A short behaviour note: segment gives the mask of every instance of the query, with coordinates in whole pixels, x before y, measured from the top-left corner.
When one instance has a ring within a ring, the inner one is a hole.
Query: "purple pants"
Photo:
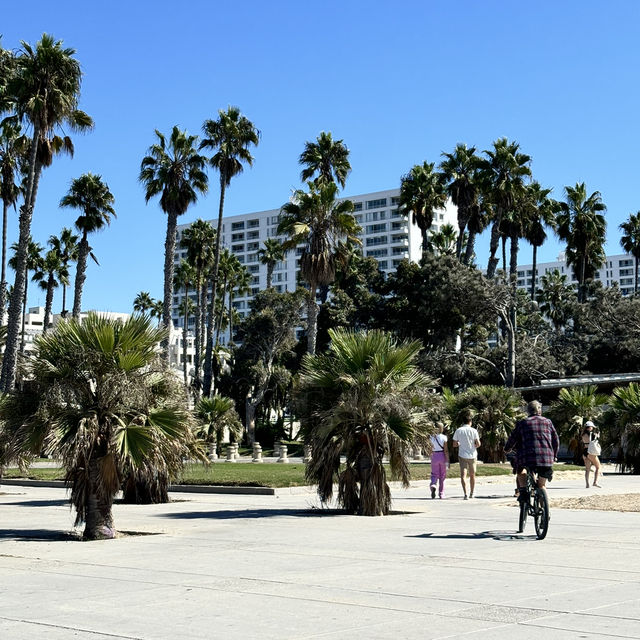
[[[444,485],[447,471],[447,467],[445,455],[443,451],[434,452],[431,457],[431,481],[430,485],[434,487],[438,486],[438,492],[441,499],[444,495]]]

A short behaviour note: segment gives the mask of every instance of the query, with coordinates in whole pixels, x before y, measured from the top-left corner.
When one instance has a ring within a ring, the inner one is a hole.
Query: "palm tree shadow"
[[[510,531],[485,531],[483,532],[462,533],[442,534],[425,533],[405,536],[405,537],[435,539],[492,539],[502,541],[518,541],[537,540],[536,535],[530,535],[520,534]]]
[[[212,519],[216,520],[235,519],[257,519],[275,517],[310,517],[337,516],[352,515],[345,510],[335,509],[264,509],[226,510],[198,511],[158,514],[157,517],[167,517],[177,519]]]
[[[82,539],[79,533],[39,529],[0,529],[0,540],[29,541],[45,541],[49,542],[56,541],[77,541]]]
[[[13,506],[41,507],[64,506],[70,506],[70,501],[67,497],[66,499],[35,500],[27,500],[9,503]]]

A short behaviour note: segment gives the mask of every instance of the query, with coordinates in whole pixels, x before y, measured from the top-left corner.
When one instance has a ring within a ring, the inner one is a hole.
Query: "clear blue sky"
[[[72,179],[87,171],[102,174],[116,198],[117,220],[91,241],[102,266],[89,265],[82,308],[129,312],[134,296],[143,289],[160,298],[166,219],[155,200],[146,205],[137,177],[140,161],[153,139],[154,128],[167,132],[175,124],[199,134],[202,122],[230,104],[239,106],[262,132],[253,167],[231,182],[224,211],[229,215],[280,207],[300,184],[297,160],[305,142],[326,129],[349,145],[353,170],[344,193],[348,195],[394,187],[415,162],[437,161],[459,141],[485,149],[500,135],[517,140],[531,157],[534,177],[561,199],[564,186],[585,180],[589,192],[599,190],[608,209],[608,253],[620,252],[618,225],[640,208],[638,147],[640,2],[634,0],[606,2],[589,0],[521,2],[488,0],[368,2],[276,0],[229,3],[194,0],[179,3],[162,0],[95,2],[35,0],[27,4],[4,3],[0,28],[4,48],[18,47],[20,39],[33,43],[46,31],[76,50],[85,75],[80,106],[95,119],[95,131],[75,138],[75,158],[57,160],[43,175],[34,215],[33,236],[39,243],[75,220],[75,212],[57,208]],[[211,192],[179,221],[216,217],[219,195],[217,174],[211,175]],[[555,259],[560,245],[551,241],[539,252],[542,261]],[[31,286],[30,305],[44,304],[44,295]],[[16,216],[11,217],[10,242],[17,238]],[[481,264],[486,261],[486,241],[478,249]],[[53,305],[59,312],[60,294]]]

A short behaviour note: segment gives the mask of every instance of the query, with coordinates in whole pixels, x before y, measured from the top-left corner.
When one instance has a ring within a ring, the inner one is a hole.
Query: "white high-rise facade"
[[[362,229],[361,236],[363,256],[373,257],[377,260],[381,270],[387,273],[393,271],[403,259],[418,261],[421,256],[421,231],[416,225],[398,212],[399,188],[345,197],[354,203],[354,216]],[[233,305],[240,315],[247,315],[249,304],[254,295],[266,288],[266,266],[260,263],[258,253],[267,238],[286,239],[276,233],[279,220],[279,209],[223,217],[222,245],[235,254],[239,261],[245,265],[252,277],[250,293],[234,297]],[[295,291],[297,284],[297,272],[299,268],[299,258],[302,248],[287,251],[285,260],[277,264],[273,273],[273,285],[278,292]],[[447,222],[457,228],[457,211],[449,202],[444,210],[436,212],[431,230],[432,234],[438,231]],[[173,299],[172,316],[175,327],[183,327],[183,319],[179,314],[180,306],[184,297],[184,291],[175,291]],[[180,246],[183,231],[191,225],[180,225],[178,229],[177,246],[175,256],[176,266],[186,255],[186,250]],[[188,295],[195,301],[195,290]],[[193,325],[194,319],[190,318],[189,327]],[[210,223],[217,227],[217,220]]]

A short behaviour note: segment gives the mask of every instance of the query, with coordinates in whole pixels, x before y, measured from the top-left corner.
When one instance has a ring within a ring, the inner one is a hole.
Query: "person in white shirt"
[[[477,449],[481,444],[478,431],[472,427],[472,413],[468,408],[461,412],[460,416],[463,422],[462,426],[457,429],[453,436],[453,446],[458,448],[458,452],[462,486],[465,500],[474,497],[475,481],[475,477],[477,465]],[[468,495],[466,482],[467,472],[469,476],[470,491]]]
[[[449,455],[447,443],[448,439],[444,432],[444,424],[441,422],[436,422],[437,433],[430,437],[432,450],[431,459],[431,481],[430,485],[431,497],[434,500],[437,488],[440,499],[444,498],[444,487],[449,460]]]

